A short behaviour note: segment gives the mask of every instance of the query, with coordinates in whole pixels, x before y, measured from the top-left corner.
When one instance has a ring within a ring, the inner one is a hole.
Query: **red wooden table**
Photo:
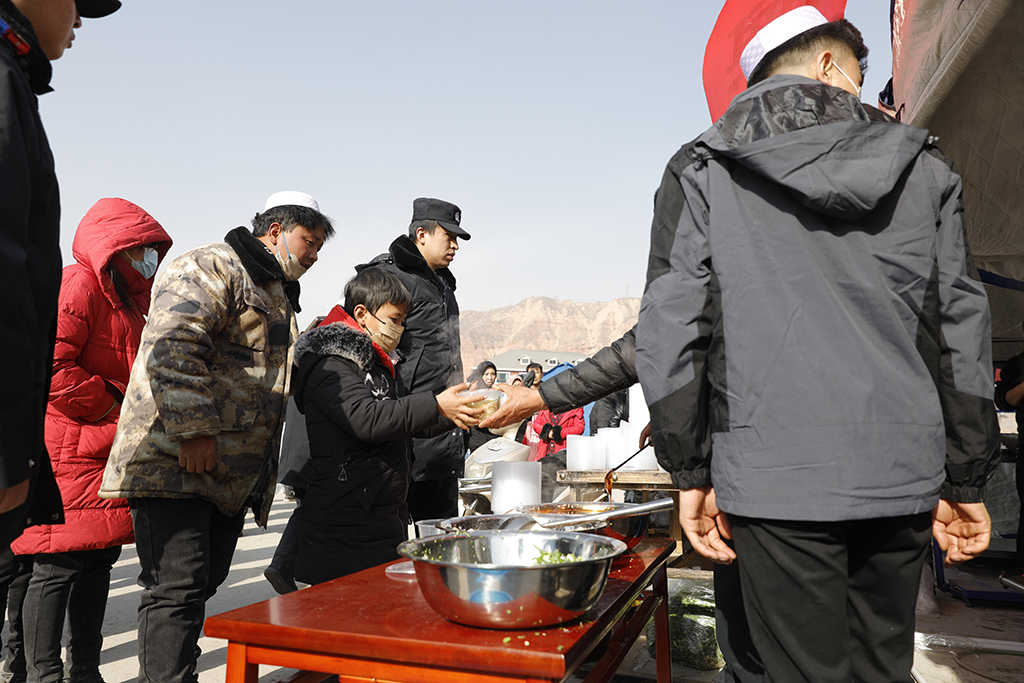
[[[446,621],[430,608],[422,596],[414,576],[396,579],[386,574],[384,565],[206,619],[205,635],[228,640],[227,683],[257,683],[259,664],[338,674],[342,683],[371,680],[410,683],[496,683],[562,681],[610,634],[608,645],[586,680],[608,682],[651,616],[655,617],[658,683],[671,683],[666,565],[675,546],[674,539],[646,539],[630,552],[615,560],[605,589],[597,605],[578,619],[558,626],[524,630],[500,630],[469,627]],[[630,609],[638,599],[642,601],[635,611]]]

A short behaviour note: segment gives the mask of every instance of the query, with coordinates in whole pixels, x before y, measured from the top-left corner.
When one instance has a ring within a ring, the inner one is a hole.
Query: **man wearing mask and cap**
[[[897,123],[858,100],[866,49],[856,28],[844,20],[829,22],[814,8],[805,5],[768,23],[745,48],[740,63],[749,84],[717,122],[670,161],[657,197],[648,280],[636,333],[636,370],[650,406],[655,451],[682,493],[681,523],[694,549],[719,563],[737,562],[749,630],[769,680],[789,683],[911,680],[917,588],[925,552],[933,533],[951,563],[966,561],[986,549],[991,525],[984,505],[985,483],[998,462],[998,429],[994,411],[988,302],[964,238],[961,179],[921,129]]]
[[[459,239],[470,240],[470,234],[461,228],[461,210],[454,204],[435,198],[416,198],[413,203],[413,214],[408,233],[393,240],[388,252],[377,257],[367,265],[383,267],[397,273],[412,295],[404,333],[397,348],[402,361],[395,367],[407,391],[412,394],[428,391],[438,394],[449,387],[463,383],[458,305],[455,297],[456,281],[449,267],[459,247]],[[408,495],[409,512],[414,520],[454,517],[458,512],[458,477],[462,476],[466,449],[464,434],[457,428],[439,436],[412,439],[412,480]]]
[[[59,59],[73,40],[83,18],[99,18],[117,11],[120,0],[0,0],[0,285],[5,293],[5,315],[0,318],[0,345],[14,362],[3,373],[0,407],[0,591],[5,609],[8,588],[14,580],[13,593],[23,594],[28,573],[17,565],[9,544],[29,525],[63,523],[63,507],[44,443],[44,425],[49,392],[62,264],[59,241],[60,202],[53,158],[39,114],[37,96],[51,91],[51,61]],[[8,662],[23,658],[8,656]]]
[[[169,264],[154,284],[152,303],[100,491],[100,498],[128,498],[141,568],[139,583],[144,587],[138,618],[139,681],[194,682],[198,644],[206,602],[226,578],[247,507],[252,509],[257,523],[265,527],[276,483],[277,457],[291,370],[292,345],[298,334],[294,315],[299,309],[299,277],[317,261],[317,252],[335,230],[312,197],[299,191],[274,193],[252,221],[252,232],[242,226],[227,233],[225,240],[189,251]]]

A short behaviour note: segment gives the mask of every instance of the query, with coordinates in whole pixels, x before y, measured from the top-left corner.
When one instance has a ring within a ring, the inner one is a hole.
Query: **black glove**
[[[550,433],[550,437],[552,441],[559,442],[563,441],[562,430],[562,425],[554,425],[551,429]]]
[[[549,441],[551,438],[552,428],[552,424],[544,424],[539,435],[540,440],[545,441]]]

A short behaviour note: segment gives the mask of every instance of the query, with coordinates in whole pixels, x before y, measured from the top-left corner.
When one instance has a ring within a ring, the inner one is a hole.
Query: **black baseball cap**
[[[461,211],[459,207],[446,201],[434,198],[416,198],[413,203],[413,212],[412,221],[427,220],[435,221],[448,231],[465,240],[469,240],[472,236],[460,227]]]
[[[99,18],[107,16],[118,10],[122,6],[120,0],[76,0],[77,9],[80,16],[86,18]]]

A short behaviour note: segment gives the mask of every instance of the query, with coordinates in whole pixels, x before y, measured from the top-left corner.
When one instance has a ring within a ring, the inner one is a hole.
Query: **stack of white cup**
[[[572,471],[595,470],[601,470],[606,469],[606,462],[605,443],[599,438],[581,435],[568,435],[567,440],[567,469]]]
[[[506,514],[520,505],[536,505],[541,503],[541,462],[510,462],[496,461],[492,467],[491,498],[491,509],[496,514]]]

